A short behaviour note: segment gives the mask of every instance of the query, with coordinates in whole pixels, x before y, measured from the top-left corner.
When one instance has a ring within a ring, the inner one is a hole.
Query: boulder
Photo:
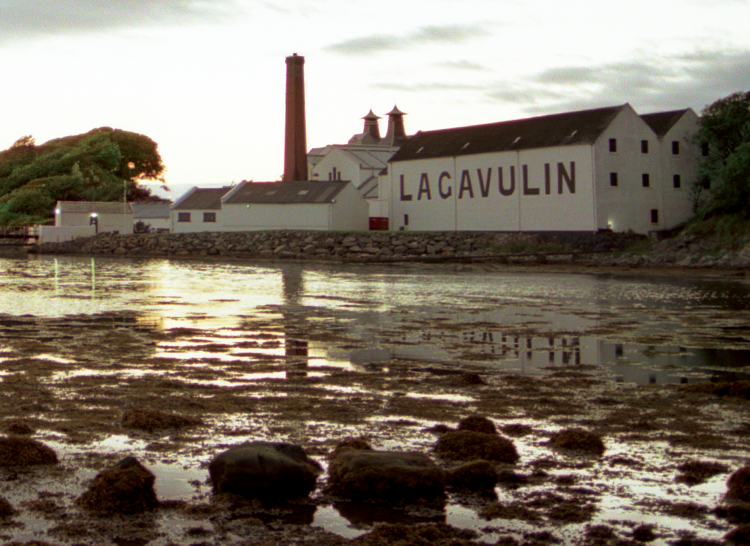
[[[496,434],[490,434],[466,430],[445,432],[438,440],[435,447],[436,452],[444,458],[450,460],[462,460],[469,461],[479,459],[483,459],[487,461],[506,463],[516,463],[519,458],[516,448],[512,441]]]
[[[176,429],[200,425],[201,421],[199,419],[166,413],[149,407],[141,406],[127,409],[123,414],[122,425],[126,427],[145,431],[151,433],[159,430],[172,429]]]
[[[582,429],[574,428],[572,429],[566,429],[555,434],[551,437],[550,444],[555,449],[580,451],[600,456],[605,452],[605,446],[600,436]]]
[[[301,446],[278,442],[262,442],[258,441],[235,446],[215,457],[209,464],[209,475],[215,491],[235,493],[246,497],[266,499],[289,499],[308,495],[315,487],[320,468],[319,464],[310,458]]]
[[[134,457],[130,456],[121,460],[112,467],[104,470],[95,476],[86,492],[78,498],[78,503],[84,508],[92,511],[132,515],[153,510],[159,505],[154,489],[155,476]]]
[[[498,474],[494,466],[486,460],[476,460],[461,465],[452,469],[447,472],[447,482],[449,486],[454,488],[475,491],[489,491],[493,490],[498,481]]]
[[[442,499],[445,495],[444,486],[446,478],[445,471],[432,461],[427,455],[416,452],[393,452],[350,449],[339,453],[331,462],[329,469],[330,478],[329,493],[357,501],[383,501],[387,502],[402,501],[431,500]]]
[[[728,489],[727,494],[728,498],[745,502],[750,502],[750,466],[746,465],[733,473],[729,478],[727,482]]]
[[[496,434],[497,430],[495,424],[489,419],[483,416],[474,414],[476,415],[471,415],[463,419],[459,422],[458,430],[466,430],[490,434]]]
[[[35,465],[51,465],[58,463],[58,458],[54,450],[33,439],[17,436],[8,436],[10,437],[0,438],[0,467],[30,466]]]

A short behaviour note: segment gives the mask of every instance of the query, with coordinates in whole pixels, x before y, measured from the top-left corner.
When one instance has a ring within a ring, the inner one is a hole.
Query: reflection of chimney
[[[307,153],[304,87],[304,57],[295,54],[286,58],[287,71],[286,90],[286,114],[284,168],[283,181],[294,181],[307,180]]]
[[[384,140],[391,146],[401,146],[407,139],[405,130],[403,117],[405,113],[400,111],[395,105],[391,112],[388,113],[389,118],[387,134]]]

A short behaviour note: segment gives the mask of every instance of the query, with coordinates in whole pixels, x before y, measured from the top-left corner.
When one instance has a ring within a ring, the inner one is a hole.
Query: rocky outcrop
[[[339,452],[332,460],[329,468],[330,477],[329,493],[352,500],[382,502],[403,501],[430,500],[442,499],[445,495],[444,486],[446,478],[445,471],[424,454],[415,452],[381,451],[351,449]]]
[[[122,514],[136,514],[154,510],[159,504],[154,489],[155,476],[133,457],[126,457],[110,468],[104,470],[95,477],[90,484],[87,491],[78,499],[78,503],[84,508],[91,511]]]
[[[228,492],[251,498],[272,499],[276,500],[291,499],[308,495],[315,487],[320,468],[319,464],[310,458],[301,446],[278,442],[266,442],[258,441],[235,446],[215,457],[209,464],[209,474],[215,492]]]
[[[52,465],[58,463],[58,457],[54,450],[35,440],[25,437],[11,435],[10,437],[0,438],[0,467],[30,466],[37,465]]]

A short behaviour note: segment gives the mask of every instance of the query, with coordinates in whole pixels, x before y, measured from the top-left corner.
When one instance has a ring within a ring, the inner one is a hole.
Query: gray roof
[[[223,196],[233,188],[229,186],[218,188],[200,188],[194,187],[181,197],[175,203],[171,208],[173,210],[220,210]]]
[[[221,200],[226,204],[282,204],[313,203],[318,204],[331,203],[334,199],[350,182],[346,181],[305,181],[283,182],[247,182],[243,181]]]
[[[658,136],[660,138],[664,137],[669,131],[689,109],[653,113],[640,116]]]
[[[170,212],[171,202],[133,202],[131,205],[135,219],[145,219],[170,218]]]
[[[544,116],[458,128],[419,132],[412,136],[396,154],[391,158],[390,162],[441,157],[449,157],[485,153],[585,144],[593,144],[619,113],[631,106],[625,105]]]
[[[131,203],[124,204],[122,201],[118,202],[99,202],[77,201],[57,201],[57,208],[64,213],[91,213],[95,212],[99,214],[132,214]]]

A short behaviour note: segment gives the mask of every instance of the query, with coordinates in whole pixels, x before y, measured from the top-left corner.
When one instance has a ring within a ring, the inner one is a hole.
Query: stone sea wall
[[[741,269],[750,268],[750,245],[731,250],[715,251],[714,242],[687,236],[679,236],[647,245],[645,236],[605,232],[597,233],[513,233],[479,232],[382,232],[256,231],[252,232],[218,232],[179,234],[157,233],[120,235],[108,233],[61,243],[51,243],[32,247],[28,252],[42,254],[102,255],[132,257],[218,258],[237,259],[290,259],[383,262],[417,261],[430,262],[477,262],[486,261],[516,263],[537,262],[573,262],[590,265],[713,268]],[[634,244],[640,247],[641,251],[627,251]]]
[[[35,253],[164,257],[212,257],[274,259],[302,259],[372,261],[431,261],[491,258],[508,255],[518,257],[530,253],[536,256],[541,252],[605,252],[624,249],[640,238],[633,235],[578,233],[533,234],[466,232],[351,232],[347,233],[312,231],[258,231],[254,232],[216,232],[180,234],[158,233],[121,235],[106,233],[93,237],[76,239],[68,242],[43,244],[33,249]]]

